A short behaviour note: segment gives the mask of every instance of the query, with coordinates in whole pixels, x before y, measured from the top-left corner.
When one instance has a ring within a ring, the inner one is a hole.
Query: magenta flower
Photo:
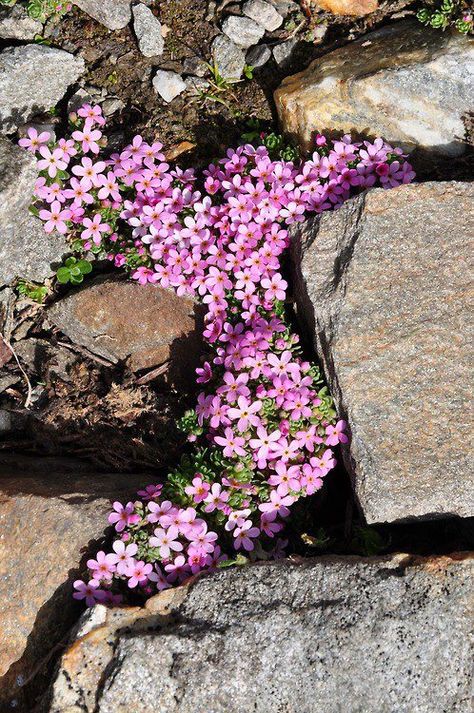
[[[238,456],[245,456],[246,452],[244,448],[245,442],[244,437],[236,436],[231,428],[226,428],[223,436],[215,436],[214,439],[215,443],[223,447],[224,446],[223,455],[230,458]]]
[[[191,485],[185,487],[185,492],[193,497],[195,503],[199,503],[205,500],[210,489],[210,484],[202,480],[201,476],[196,476],[193,480]]]
[[[229,494],[227,491],[223,490],[221,484],[215,483],[211,486],[211,490],[205,499],[206,505],[204,509],[206,513],[212,512],[217,509],[222,510],[225,506],[229,498]]]
[[[108,517],[108,522],[111,524],[115,524],[115,528],[117,532],[122,532],[127,527],[134,525],[140,521],[140,516],[135,513],[135,507],[133,503],[129,502],[124,506],[119,502],[117,501],[113,503],[113,511]]]
[[[27,131],[27,136],[19,140],[19,145],[24,148],[34,153],[38,151],[43,144],[47,144],[51,137],[50,133],[45,131],[38,134],[38,131],[33,127],[29,127]]]
[[[183,546],[177,539],[179,535],[179,529],[175,526],[170,526],[167,530],[160,528],[154,529],[154,536],[150,537],[149,542],[152,547],[158,547],[160,555],[163,559],[167,559],[171,556],[171,551],[177,552],[182,551]]]
[[[76,580],[73,584],[73,586],[77,591],[73,593],[73,598],[80,600],[85,599],[85,602],[88,607],[92,607],[97,603],[105,600],[107,595],[105,591],[99,588],[99,581],[92,579],[87,584],[81,580]]]
[[[133,561],[128,567],[125,573],[128,578],[128,588],[134,588],[140,585],[144,585],[148,581],[150,573],[152,572],[153,568],[152,564],[146,564],[142,561]]]
[[[109,224],[100,222],[102,219],[100,214],[96,214],[92,220],[84,217],[83,224],[86,229],[81,234],[81,238],[86,241],[92,239],[95,245],[100,245],[102,241],[102,233],[112,232]]]
[[[93,126],[94,120],[90,118],[86,118],[83,129],[72,133],[72,138],[76,141],[82,143],[82,150],[85,154],[90,151],[93,153],[98,154],[100,150],[98,143],[102,135],[100,131],[92,128]]]
[[[234,530],[234,545],[235,549],[239,549],[243,547],[246,551],[250,551],[254,549],[254,543],[252,540],[258,537],[260,533],[259,527],[254,527],[251,520],[246,520],[243,524]]]
[[[134,543],[127,545],[122,540],[118,540],[113,543],[112,547],[115,554],[108,554],[109,562],[115,565],[119,575],[125,575],[130,565],[135,562],[134,557],[138,550],[138,546]]]
[[[258,426],[260,422],[260,418],[257,415],[261,409],[262,405],[261,401],[256,400],[253,404],[245,396],[239,396],[237,402],[237,408],[230,408],[228,412],[228,417],[233,420],[237,420],[237,427],[240,432],[245,432],[249,426],[249,425]]]
[[[115,557],[111,554],[106,555],[104,551],[99,551],[97,554],[96,559],[89,559],[87,562],[87,567],[91,570],[92,578],[99,581],[103,579],[107,580],[111,580],[116,569],[115,564]]]
[[[340,443],[347,443],[349,438],[345,435],[344,431],[347,426],[346,422],[344,420],[340,420],[334,425],[330,425],[326,427],[325,431],[327,435],[325,442],[326,445],[330,446],[334,446]]]
[[[47,146],[41,145],[39,148],[39,153],[44,158],[38,160],[37,164],[40,171],[46,170],[51,178],[53,178],[57,175],[58,171],[64,171],[67,167],[67,162],[63,158],[63,154],[61,150],[55,149],[51,152]]]
[[[39,217],[45,222],[44,229],[48,234],[55,230],[61,234],[65,234],[68,230],[67,223],[65,222],[71,218],[71,211],[68,209],[63,209],[59,201],[53,201],[50,207],[50,210],[43,209],[39,211]]]

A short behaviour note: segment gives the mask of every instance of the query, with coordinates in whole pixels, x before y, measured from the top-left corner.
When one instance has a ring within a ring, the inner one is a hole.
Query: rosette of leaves
[[[82,259],[78,259],[72,256],[66,259],[65,263],[57,270],[56,275],[58,282],[62,284],[72,283],[74,286],[82,283],[84,279],[84,275],[89,274],[92,270],[92,265],[88,260]]]
[[[474,27],[473,14],[467,3],[456,0],[438,0],[434,2],[427,3],[417,12],[417,19],[425,25],[438,29],[445,30],[450,27],[455,27],[461,34],[468,34],[473,32]]]

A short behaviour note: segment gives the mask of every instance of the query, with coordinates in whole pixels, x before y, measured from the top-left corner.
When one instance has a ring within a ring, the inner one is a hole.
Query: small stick
[[[32,386],[28,376],[26,372],[23,368],[21,364],[15,351],[9,341],[0,332],[0,337],[5,345],[11,352],[24,378],[27,385],[27,397],[24,406],[25,410],[30,408],[32,397]]]

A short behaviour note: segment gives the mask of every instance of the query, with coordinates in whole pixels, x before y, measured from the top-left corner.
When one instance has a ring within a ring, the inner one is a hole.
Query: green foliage
[[[38,303],[43,303],[48,293],[48,289],[45,285],[41,285],[28,281],[24,279],[20,279],[16,286],[16,290],[19,295],[21,295]]]
[[[257,146],[264,145],[267,149],[272,160],[282,159],[286,161],[296,161],[299,157],[299,150],[286,138],[282,135],[273,132],[267,133],[263,131],[260,121],[255,118],[250,118],[246,123],[246,131],[242,132],[241,139],[243,143],[250,143]]]
[[[249,80],[252,80],[253,78],[254,67],[250,65],[245,64],[243,71],[244,77]]]
[[[426,3],[418,12],[417,19],[425,25],[438,29],[445,30],[450,27],[453,27],[463,34],[468,34],[473,32],[473,15],[466,2],[461,2],[458,0],[437,0]]]
[[[64,284],[70,283],[74,285],[82,284],[85,275],[90,273],[92,270],[92,265],[88,260],[82,259],[78,259],[75,257],[69,257],[61,267],[57,270],[56,275],[59,283]]]
[[[367,527],[356,527],[354,530],[353,537],[351,543],[351,549],[358,554],[366,556],[373,556],[378,554],[389,547],[389,542],[385,541],[383,537],[373,528]]]

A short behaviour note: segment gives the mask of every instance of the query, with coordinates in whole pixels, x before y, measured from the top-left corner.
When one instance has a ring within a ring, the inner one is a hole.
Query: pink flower
[[[41,145],[39,148],[39,152],[43,158],[38,161],[37,166],[40,171],[47,170],[49,176],[53,178],[57,175],[58,171],[64,171],[67,167],[67,162],[63,158],[63,154],[59,149],[55,149],[51,152],[47,146]]]
[[[167,559],[171,556],[171,551],[180,552],[183,548],[183,546],[177,539],[179,535],[179,529],[175,526],[170,526],[167,530],[160,528],[156,528],[154,531],[154,536],[150,537],[149,542],[152,547],[158,547],[160,555],[163,559]]]
[[[92,128],[94,121],[90,117],[85,120],[84,128],[81,131],[79,130],[72,133],[72,138],[76,141],[82,143],[82,150],[85,154],[90,151],[98,155],[100,149],[97,141],[101,138],[102,134],[99,130]]]
[[[219,445],[224,447],[223,454],[227,457],[231,458],[235,456],[245,456],[246,452],[244,449],[245,441],[244,437],[236,436],[231,428],[225,428],[225,437],[219,436],[214,436],[214,441]]]
[[[23,148],[25,148],[29,151],[34,153],[38,151],[41,145],[48,143],[51,137],[50,133],[45,131],[38,134],[38,130],[33,127],[29,127],[27,132],[27,136],[19,140],[19,145]]]
[[[261,401],[256,400],[253,404],[245,396],[239,396],[236,408],[230,408],[228,412],[228,417],[233,420],[237,420],[237,427],[240,432],[245,432],[250,425],[258,426],[260,422],[260,418],[256,415],[261,409],[262,405]]]
[[[177,580],[182,581],[190,572],[190,568],[186,561],[185,557],[182,555],[178,555],[172,563],[165,565],[165,570],[168,574],[167,573],[167,578],[170,583],[174,582]]]
[[[84,217],[83,224],[86,229],[81,234],[81,238],[84,240],[92,240],[96,245],[100,245],[102,240],[102,234],[111,231],[110,224],[100,222],[102,219],[100,214],[96,214],[92,220]]]
[[[217,539],[217,533],[207,531],[207,525],[204,523],[202,526],[200,531],[196,534],[195,533],[189,549],[191,550],[198,551],[202,554],[212,553],[214,549],[215,545],[213,544]]]
[[[195,503],[200,503],[206,498],[208,493],[209,493],[210,487],[209,483],[203,481],[201,477],[196,476],[193,480],[191,485],[185,487],[185,492],[193,497]]]
[[[217,509],[222,510],[229,499],[229,492],[222,490],[222,485],[215,483],[211,486],[211,490],[205,499],[206,504],[205,508],[205,512],[212,512]]]
[[[92,579],[87,584],[81,580],[76,580],[73,584],[73,586],[77,591],[73,593],[73,598],[80,600],[85,599],[85,602],[88,607],[92,607],[98,602],[104,601],[107,595],[105,591],[99,589],[100,583],[96,580]]]
[[[116,569],[118,574],[122,575],[126,574],[127,569],[134,561],[134,557],[138,550],[137,544],[133,543],[126,545],[122,540],[118,540],[113,543],[112,547],[115,554],[108,555],[110,562],[116,565]]]
[[[113,503],[113,511],[108,517],[108,522],[111,524],[115,524],[115,528],[117,532],[122,532],[127,527],[135,524],[140,521],[140,516],[133,511],[135,511],[135,507],[133,503],[129,502],[124,506],[119,502],[117,501]]]
[[[246,551],[250,551],[254,549],[254,544],[251,540],[258,537],[260,533],[259,528],[253,526],[252,520],[246,520],[243,524],[234,530],[234,545],[235,549],[240,549],[242,546]]]
[[[153,568],[152,564],[146,564],[142,561],[133,561],[128,567],[125,574],[128,578],[128,587],[133,588],[146,583]]]
[[[99,551],[97,554],[96,559],[89,559],[87,562],[87,566],[91,571],[93,579],[100,580],[104,579],[107,580],[111,580],[116,569],[114,555],[110,554],[106,555],[104,551]]]
[[[44,229],[48,234],[55,230],[61,234],[65,234],[68,230],[66,222],[71,216],[71,211],[68,209],[63,209],[59,201],[53,201],[50,207],[50,210],[43,209],[39,211],[39,217],[45,222]]]
[[[334,446],[340,443],[348,443],[348,438],[343,431],[348,426],[344,420],[340,420],[334,425],[330,425],[326,427],[325,431],[327,435],[325,442],[326,445],[330,446]]]
[[[77,112],[80,117],[92,120],[99,125],[105,125],[105,120],[102,114],[102,108],[98,105],[91,106],[90,104],[84,104]]]

